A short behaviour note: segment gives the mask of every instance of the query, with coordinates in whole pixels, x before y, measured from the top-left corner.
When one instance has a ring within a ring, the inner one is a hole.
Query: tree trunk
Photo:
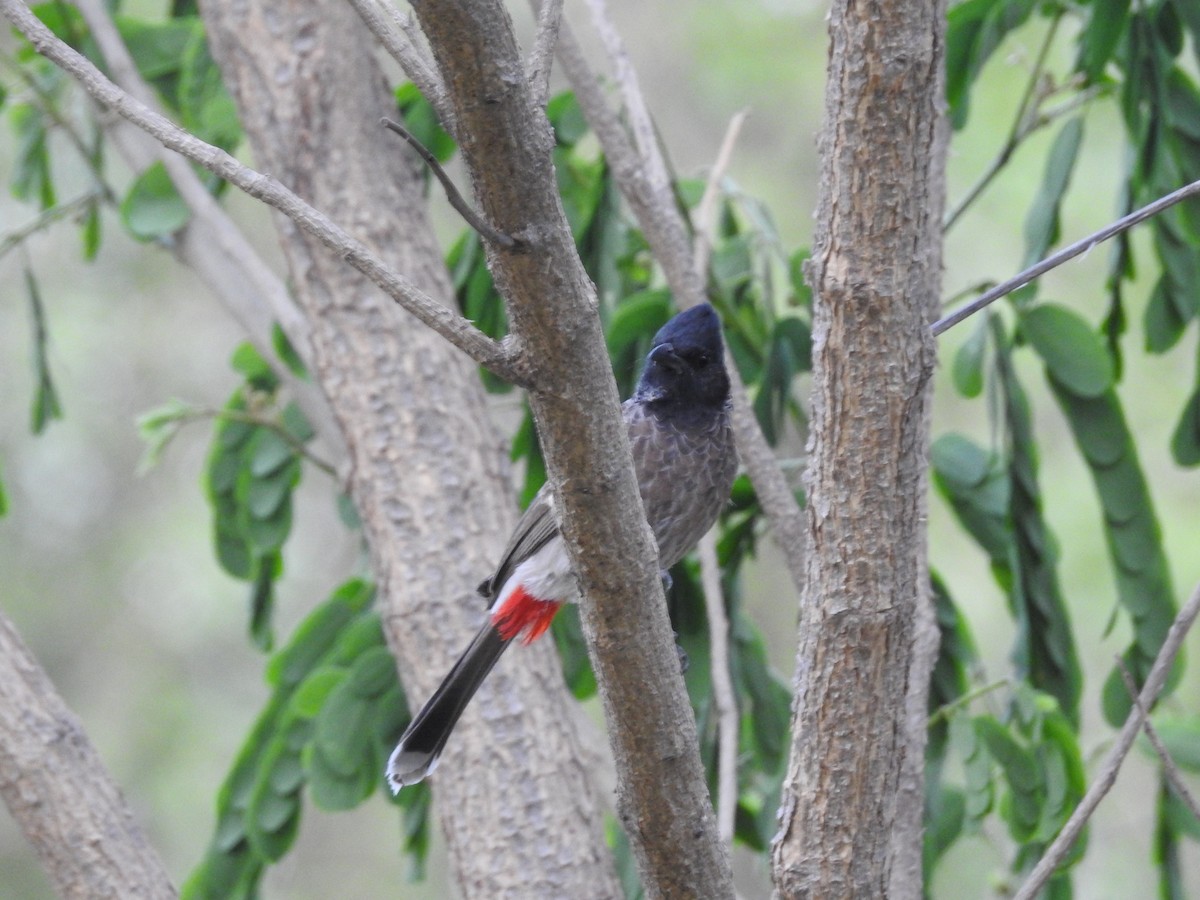
[[[311,324],[319,378],[340,421],[352,457],[352,490],[369,540],[390,640],[414,704],[427,696],[478,626],[485,609],[474,587],[489,572],[514,521],[502,443],[489,421],[478,379],[471,363],[289,222],[277,217],[293,285]],[[331,216],[432,296],[450,299],[450,285],[425,215],[422,172],[407,149],[377,124],[395,105],[369,50],[373,42],[348,5],[332,0],[255,0],[237,3],[203,2],[212,47],[236,99],[259,166]],[[569,701],[550,642],[508,654],[480,691],[448,746],[434,783],[456,878],[465,897],[612,897],[621,894],[605,845],[599,804],[580,757]]]
[[[0,795],[35,851],[59,898],[98,899],[169,900],[177,895],[159,859],[135,821],[131,811],[74,714],[66,706],[9,621],[0,614]]]
[[[892,845],[896,821],[913,822],[897,806],[921,802],[920,766],[924,748],[923,702],[928,681],[929,623],[924,510],[929,432],[929,377],[935,361],[930,324],[937,309],[944,141],[939,139],[945,8],[941,1],[915,4],[894,0],[854,3],[841,0],[833,5],[817,238],[808,275],[814,289],[814,374],[808,482],[806,583],[801,605],[792,749],[773,854],[775,884],[781,897],[882,897],[900,883],[919,893],[920,882],[892,881],[896,854],[908,868],[921,839],[919,827],[910,829],[903,855]]]

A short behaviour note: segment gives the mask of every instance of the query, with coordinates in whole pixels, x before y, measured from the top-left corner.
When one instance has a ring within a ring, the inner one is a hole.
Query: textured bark
[[[413,701],[426,697],[480,622],[484,606],[473,587],[489,571],[514,520],[502,444],[489,422],[481,388],[471,363],[288,221],[277,217],[293,285],[311,323],[318,378],[334,406],[351,453],[353,492],[370,544],[390,640]],[[347,4],[333,1],[213,2],[201,3],[215,54],[238,104],[259,165],[328,214],[434,297],[450,298],[448,279],[425,218],[422,173],[402,144],[377,125],[395,106],[369,52],[370,38]],[[620,893],[605,846],[597,801],[581,762],[566,693],[552,647],[547,643],[508,654],[479,693],[447,749],[434,784],[457,882],[466,897],[615,897]]]
[[[164,868],[135,821],[132,813],[78,720],[61,699],[8,620],[0,614],[0,796],[36,852],[58,896],[65,898],[101,898],[153,900],[178,896]]]
[[[590,282],[579,261],[557,192],[552,159],[553,138],[543,110],[534,105],[507,13],[495,0],[419,0],[413,4],[452,99],[462,151],[486,220],[521,243],[512,250],[489,249],[493,276],[509,303],[513,328],[532,373],[530,399],[562,518],[562,529],[585,595],[582,613],[604,703],[618,775],[618,810],[635,850],[648,897],[732,897],[729,855],[720,843],[698,753],[695,725],[673,650],[652,537],[645,522]]]
[[[880,897],[893,888],[894,827],[913,818],[899,814],[899,803],[919,803],[924,729],[911,727],[928,675],[927,606],[925,510],[929,383],[935,353],[929,325],[935,315],[940,271],[941,154],[945,142],[938,140],[945,5],[938,0],[919,4],[890,0],[856,3],[840,0],[833,5],[817,237],[809,277],[814,289],[814,376],[808,481],[806,583],[801,607],[792,750],[772,862],[777,889],[783,897]],[[920,842],[919,825],[906,840]]]

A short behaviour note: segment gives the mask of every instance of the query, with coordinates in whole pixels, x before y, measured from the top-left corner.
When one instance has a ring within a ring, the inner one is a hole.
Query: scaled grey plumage
[[[711,306],[703,304],[676,315],[656,334],[635,394],[622,407],[643,505],[658,546],[660,565],[664,572],[679,561],[713,524],[728,498],[738,463],[730,423],[729,379],[725,368],[719,318]],[[500,634],[506,623],[500,612],[523,593],[535,604],[546,606],[545,625],[562,601],[576,599],[577,590],[561,539],[552,493],[544,487],[523,514],[493,575],[478,587],[494,613],[410,725],[389,760],[387,775],[393,791],[422,779],[432,771],[450,733],[471,697],[517,633]]]

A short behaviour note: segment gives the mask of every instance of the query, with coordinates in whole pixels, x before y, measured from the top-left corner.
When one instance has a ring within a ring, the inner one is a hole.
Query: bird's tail
[[[497,629],[489,620],[455,664],[436,691],[410,723],[388,761],[386,777],[394,794],[407,785],[417,783],[432,773],[448,738],[468,703],[510,642]]]

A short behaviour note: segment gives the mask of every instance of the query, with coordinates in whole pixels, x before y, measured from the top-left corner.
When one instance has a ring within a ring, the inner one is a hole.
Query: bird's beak
[[[649,360],[673,373],[677,374],[683,371],[684,365],[679,356],[675,353],[673,344],[667,342],[654,347],[649,354]]]

